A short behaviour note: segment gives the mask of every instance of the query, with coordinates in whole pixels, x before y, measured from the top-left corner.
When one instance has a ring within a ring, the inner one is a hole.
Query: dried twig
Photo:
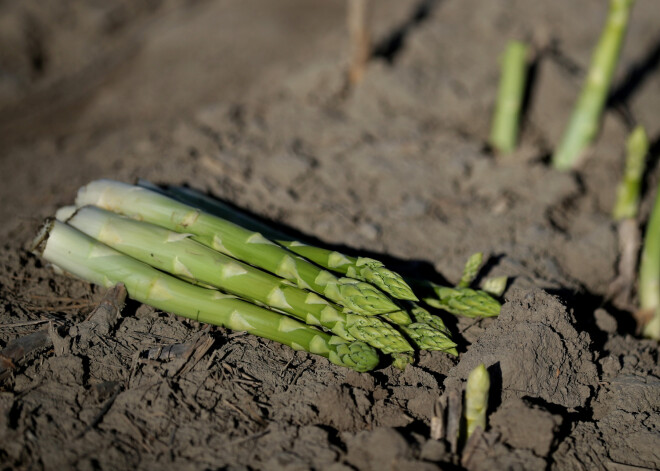
[[[363,78],[366,71],[366,67],[371,53],[371,45],[369,28],[367,24],[368,8],[368,0],[348,0],[347,20],[350,37],[351,46],[351,50],[349,72],[349,82],[351,86],[359,84]]]

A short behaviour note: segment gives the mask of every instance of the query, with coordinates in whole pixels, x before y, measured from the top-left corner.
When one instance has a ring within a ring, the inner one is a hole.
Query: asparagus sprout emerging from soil
[[[159,309],[201,322],[226,327],[233,330],[243,331],[282,343],[294,349],[308,351],[325,357],[335,364],[348,367],[360,372],[372,370],[379,363],[379,356],[375,349],[361,342],[348,342],[336,336],[328,334],[281,314],[262,308],[216,290],[202,288],[165,274],[147,265],[117,251],[93,239],[72,227],[56,220],[48,220],[35,240],[32,248],[45,259],[66,272],[87,281],[107,287],[123,282],[130,297]]]
[[[227,220],[217,217],[158,193],[147,189],[109,180],[99,180],[89,184],[79,190],[76,202],[76,206],[93,205],[178,232],[192,234],[193,239],[222,253],[263,269],[297,284],[300,288],[314,291],[358,314],[374,315],[393,311],[399,309],[387,296],[374,286],[351,278],[339,278],[304,259],[295,255],[257,232],[250,231]]]
[[[491,130],[490,141],[491,146],[499,153],[510,153],[515,149],[518,138],[520,115],[524,96],[527,71],[527,64],[526,64],[528,49],[524,43],[517,41],[510,41],[502,58],[500,83]]]
[[[466,436],[465,442],[472,435],[477,427],[481,427],[485,432],[486,426],[486,416],[489,397],[490,379],[489,374],[484,364],[482,363],[471,371],[468,377],[465,393],[465,401],[464,416],[466,424]]]
[[[609,12],[603,32],[593,54],[591,62],[583,88],[563,136],[552,158],[554,167],[560,170],[568,170],[575,166],[584,150],[591,144],[598,132],[602,112],[604,108],[627,28],[634,0],[610,0]]]
[[[649,146],[648,138],[644,129],[642,126],[637,126],[632,132],[628,138],[626,146],[626,160],[624,176],[617,190],[617,197],[613,212],[613,218],[618,221],[625,219],[633,219],[637,217],[640,195],[641,183],[645,166],[645,158],[648,152]]]
[[[643,329],[643,335],[660,341],[660,184],[659,186],[645,235],[640,264],[638,293],[640,305],[640,317],[645,325]]]
[[[461,279],[455,288],[441,286],[431,283],[427,283],[433,290],[437,298],[426,297],[424,300],[429,306],[449,312],[455,315],[467,317],[492,317],[500,315],[501,303],[485,290],[477,290],[469,288],[476,278],[483,261],[483,253],[474,253],[467,261]],[[501,277],[494,282],[493,291],[505,291],[507,278]]]

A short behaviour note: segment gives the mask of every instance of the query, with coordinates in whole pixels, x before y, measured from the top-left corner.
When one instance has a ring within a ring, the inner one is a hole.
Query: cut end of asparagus
[[[359,257],[356,264],[357,269],[365,280],[373,284],[385,292],[397,299],[416,301],[418,300],[410,287],[399,274],[388,269],[380,262],[376,260],[364,257]]]
[[[501,277],[497,277],[486,279],[483,283],[482,290],[494,297],[498,298],[502,296],[506,289],[508,282],[508,277],[503,276]]]
[[[365,372],[373,370],[378,364],[380,359],[376,351],[368,345],[362,342],[352,342],[350,343],[340,344],[336,345],[336,349],[330,353],[328,357],[331,362],[337,365],[351,368],[359,372]]]
[[[39,229],[37,234],[31,243],[29,247],[29,251],[34,254],[41,256],[46,248],[47,242],[50,235],[52,229],[55,224],[56,220],[53,218],[47,218],[44,222]]]

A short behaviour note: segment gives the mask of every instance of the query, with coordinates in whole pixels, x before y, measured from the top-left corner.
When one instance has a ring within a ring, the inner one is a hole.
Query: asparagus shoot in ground
[[[297,256],[258,233],[243,228],[227,220],[214,216],[158,193],[147,189],[109,180],[100,180],[91,183],[80,189],[76,201],[76,206],[92,205],[167,228],[177,232],[190,233],[194,239],[220,252],[270,272],[295,283],[301,288],[314,291],[358,314],[373,315],[398,310],[397,306],[382,292],[370,284],[349,278],[338,278],[331,273]]]
[[[660,185],[659,185],[650,218],[646,230],[642,252],[639,273],[638,295],[640,304],[640,317],[646,321],[643,330],[644,336],[660,340]]]
[[[95,239],[127,255],[168,273],[208,285],[289,314],[310,325],[321,326],[347,340],[360,340],[380,349],[385,353],[412,351],[411,347],[402,335],[391,326],[374,316],[364,316],[343,312],[336,306],[316,294],[291,285],[282,279],[220,253],[191,239],[189,235],[175,232],[147,223],[130,219],[96,207],[86,206],[79,209],[66,220],[68,224]]]
[[[260,233],[297,254],[309,260],[326,269],[340,273],[352,278],[371,283],[395,298],[399,299],[417,301],[416,297],[412,290],[399,274],[388,269],[379,261],[366,257],[353,257],[340,252],[310,245],[297,241],[285,234],[273,228],[222,202],[187,188],[172,186],[160,191],[187,204],[229,221],[248,230]],[[147,188],[154,189],[154,186],[145,181],[139,184]]]
[[[423,300],[432,307],[444,310],[458,316],[471,317],[491,317],[499,315],[501,308],[501,304],[485,290],[477,290],[469,288],[475,279],[483,261],[483,253],[474,253],[467,261],[461,279],[455,288],[441,286],[428,282],[424,283],[433,290],[437,298],[428,297]],[[495,278],[494,286],[488,287],[494,291],[503,291],[506,286],[506,277]]]
[[[613,216],[614,220],[619,221],[625,219],[633,219],[637,217],[640,197],[641,184],[645,166],[645,158],[648,152],[649,146],[648,138],[644,129],[642,126],[637,126],[632,132],[628,138],[626,146],[626,159],[625,170],[623,178],[617,189],[617,197],[613,212]]]
[[[129,295],[135,300],[195,321],[226,327],[233,330],[243,331],[279,342],[297,350],[303,350],[326,357],[334,364],[349,367],[361,372],[373,369],[379,362],[378,353],[371,347],[361,342],[349,342],[285,316],[249,303],[218,291],[202,288],[165,274],[147,265],[117,251],[93,239],[74,228],[55,220],[48,220],[33,243],[33,251],[39,253],[43,258],[66,272],[88,281],[107,287],[123,282]]]
[[[524,96],[527,71],[527,46],[519,41],[510,41],[502,58],[500,82],[491,131],[490,144],[499,153],[509,153],[514,150],[517,144],[521,110]]]
[[[586,80],[561,141],[552,158],[553,166],[560,170],[567,170],[574,167],[583,152],[592,142],[596,136],[612,79],[618,60],[634,0],[610,0],[609,12],[604,29],[592,57]]]
[[[471,371],[468,377],[465,393],[465,402],[464,415],[466,423],[466,442],[473,433],[477,427],[481,427],[485,432],[486,426],[486,416],[488,404],[490,381],[489,374],[484,364],[482,363]]]

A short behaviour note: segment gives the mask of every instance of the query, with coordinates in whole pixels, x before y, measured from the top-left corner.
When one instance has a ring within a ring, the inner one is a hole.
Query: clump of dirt
[[[246,14],[247,2],[231,3],[238,19],[229,35],[250,39],[256,20],[297,58],[286,66],[264,67],[257,72],[232,46],[226,67],[213,67],[202,82],[170,69],[170,59],[214,49],[193,39],[215,30],[213,2],[111,2],[100,12],[90,5],[73,7],[81,19],[69,34],[79,38],[98,37],[103,24],[106,45],[134,44],[134,30],[145,43],[133,62],[122,62],[123,77],[95,68],[101,79],[86,83],[75,71],[89,68],[97,45],[82,43],[66,57],[67,35],[57,36],[62,19],[49,21],[47,9],[28,16],[53,41],[37,43],[53,58],[40,77],[34,76],[35,56],[14,56],[2,50],[13,75],[0,80],[0,102],[7,105],[0,124],[9,143],[0,162],[0,220],[0,349],[50,324],[51,344],[22,358],[0,389],[0,460],[9,468],[62,469],[382,469],[570,469],[658,467],[660,373],[657,343],[635,338],[629,314],[612,308],[605,295],[616,274],[617,234],[609,214],[622,168],[621,158],[629,117],[637,118],[655,137],[658,73],[654,73],[656,9],[652,1],[638,0],[615,88],[616,108],[608,109],[600,138],[588,155],[588,165],[572,173],[557,173],[545,163],[566,120],[605,14],[602,2],[448,1],[384,1],[374,20],[378,50],[360,87],[348,89],[340,53],[343,35],[335,24],[344,7],[325,6],[329,15],[317,19],[307,10],[308,34],[322,30],[301,53],[300,31],[288,38],[268,20],[273,11],[258,20]],[[458,319],[439,311],[460,346],[458,359],[436,352],[421,352],[416,364],[401,372],[386,364],[369,374],[359,374],[269,341],[198,324],[130,302],[107,332],[90,332],[83,324],[104,294],[102,290],[55,273],[26,250],[42,218],[73,200],[76,188],[95,178],[148,179],[156,183],[187,184],[327,245],[379,258],[404,274],[454,284],[468,255],[483,251],[488,262],[479,277],[506,276],[511,280],[499,319]],[[527,38],[538,49],[520,150],[510,158],[491,155],[484,144],[499,73],[496,58],[512,35]],[[461,389],[469,371],[483,361],[492,378],[488,429],[463,462],[444,440],[431,439],[430,422],[440,395]],[[27,104],[60,79],[75,86],[78,76],[85,86],[86,106],[53,105],[46,114],[67,123],[40,124],[29,142],[14,134],[12,94],[18,89]],[[127,84],[148,82],[173,72],[172,100],[125,92]],[[14,44],[28,41],[20,28],[5,31]],[[204,103],[219,82],[227,86],[220,98]],[[182,45],[168,57],[162,42]],[[286,11],[302,11],[296,0],[290,0]],[[235,78],[258,76],[251,87]],[[113,14],[119,15],[116,29],[106,26]],[[653,196],[646,191],[643,214]],[[249,47],[260,51],[256,37]],[[127,118],[146,115],[154,121]],[[280,11],[279,23],[290,24]]]

